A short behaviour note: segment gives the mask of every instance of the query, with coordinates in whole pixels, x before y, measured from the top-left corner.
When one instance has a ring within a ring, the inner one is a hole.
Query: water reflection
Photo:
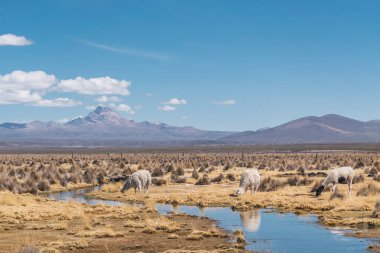
[[[254,232],[260,229],[261,218],[260,211],[258,210],[251,210],[249,211],[240,212],[240,218],[242,223],[245,230],[249,232]]]

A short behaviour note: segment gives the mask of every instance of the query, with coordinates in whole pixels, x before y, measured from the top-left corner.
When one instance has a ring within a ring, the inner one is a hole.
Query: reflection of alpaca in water
[[[260,212],[257,210],[249,210],[251,211],[240,212],[240,217],[244,227],[248,232],[254,232],[258,230],[260,226],[261,219]]]

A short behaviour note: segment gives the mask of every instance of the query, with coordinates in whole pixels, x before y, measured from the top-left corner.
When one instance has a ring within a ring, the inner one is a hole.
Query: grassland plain
[[[294,212],[298,214],[317,214],[322,225],[331,226],[339,226],[359,228],[352,236],[380,238],[380,206],[379,202],[380,184],[380,154],[356,152],[294,153],[136,153],[124,154],[42,155],[0,155],[0,242],[0,252],[11,252],[29,244],[47,252],[101,252],[136,251],[153,252],[169,250],[223,250],[238,251],[243,245],[233,245],[226,233],[217,228],[213,222],[206,219],[197,219],[191,216],[174,214],[167,217],[161,217],[154,209],[155,203],[166,203],[175,205],[220,206],[231,207],[237,210],[245,210],[263,207],[273,207],[282,212]],[[61,191],[94,185],[105,183],[101,191],[91,193],[93,197],[130,202],[142,202],[147,204],[143,207],[133,207],[89,206],[77,203],[63,203],[49,200],[36,194],[54,191]],[[338,166],[353,166],[356,174],[352,198],[347,197],[348,185],[339,185],[337,192],[333,197],[327,189],[318,199],[313,191],[322,181],[329,169]],[[129,191],[124,194],[119,192],[122,182],[106,183],[118,180],[138,169],[147,169],[152,172],[154,186],[150,190],[149,195]],[[259,191],[255,197],[248,193],[238,197],[233,194],[238,187],[240,174],[248,167],[256,167],[260,170],[262,181]]]

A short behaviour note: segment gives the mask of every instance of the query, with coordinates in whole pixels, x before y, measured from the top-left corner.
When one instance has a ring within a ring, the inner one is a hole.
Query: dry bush
[[[300,178],[302,177],[296,176],[294,176],[287,179],[286,184],[292,186],[302,186],[311,184],[314,181],[306,177]]]
[[[236,240],[236,244],[235,246],[236,248],[240,248],[243,249],[247,243],[247,241],[242,231],[240,230],[235,230],[233,233],[234,236]]]
[[[166,185],[167,184],[167,180],[164,178],[159,178],[155,177],[153,178],[152,179],[152,184],[157,185],[155,186],[159,186]]]
[[[215,183],[219,183],[224,179],[224,175],[221,173],[216,177],[211,179],[211,182]]]
[[[210,184],[210,180],[207,174],[203,174],[202,178],[201,178],[194,184],[197,185],[208,185]]]
[[[178,176],[183,176],[185,173],[184,169],[182,167],[178,167],[175,171],[175,174]]]
[[[230,173],[227,174],[227,179],[230,181],[235,181],[236,179],[234,175]]]
[[[330,200],[337,199],[344,200],[346,198],[346,194],[345,194],[342,192],[337,188],[334,193],[330,196]]]
[[[153,177],[160,177],[164,176],[164,171],[160,168],[156,168],[154,169],[153,170],[153,171],[151,175]]]
[[[42,182],[39,182],[37,187],[39,191],[49,191],[50,189],[50,188],[49,184],[45,181],[40,181]]]
[[[233,167],[229,161],[224,167],[225,172],[226,171],[232,168]]]
[[[354,167],[354,169],[356,169],[361,168],[365,166],[364,162],[360,159],[356,162],[356,163]]]
[[[199,179],[199,174],[195,168],[194,167],[192,174],[192,178],[197,179],[195,180]]]
[[[363,175],[361,174],[357,175],[355,175],[352,182],[354,183],[352,184],[356,184],[359,183],[364,182],[365,179]]]
[[[380,200],[377,200],[375,204],[375,206],[373,212],[373,217],[376,218],[380,218]]]
[[[368,183],[367,185],[360,187],[358,191],[357,192],[357,196],[367,196],[376,195],[380,193],[380,187],[378,187],[374,184],[372,183]]]
[[[259,186],[258,191],[265,192],[274,191],[278,190],[286,185],[283,181],[273,178],[269,176],[270,177],[267,177],[262,180],[261,181]]]
[[[372,177],[378,174],[379,170],[379,168],[375,167],[373,167],[369,170],[367,170],[369,171],[364,173],[368,174],[368,176]]]

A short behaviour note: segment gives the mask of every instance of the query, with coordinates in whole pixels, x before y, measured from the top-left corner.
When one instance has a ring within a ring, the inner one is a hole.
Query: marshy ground
[[[160,215],[154,210],[155,203],[166,203],[176,205],[218,206],[231,207],[237,210],[248,210],[261,207],[273,207],[282,212],[294,212],[298,214],[316,214],[323,225],[330,226],[339,226],[355,228],[353,236],[362,237],[380,238],[380,154],[372,153],[339,152],[313,153],[240,153],[138,153],[118,155],[92,154],[70,156],[64,155],[2,155],[0,162],[0,252],[22,252],[24,246],[34,247],[35,251],[56,252],[158,252],[170,250],[216,251],[239,251],[243,244],[234,244],[236,237],[216,227],[214,222],[206,219],[199,219],[186,215],[173,214],[166,217]],[[146,203],[142,207],[124,206],[91,206],[74,202],[56,202],[36,194],[54,191],[62,191],[74,188],[99,184],[106,183],[100,191],[91,193],[93,197],[129,202]],[[347,185],[338,185],[338,190],[333,197],[327,189],[318,199],[313,191],[318,186],[330,169],[339,166],[354,166],[356,175],[351,198],[347,197],[348,189]],[[154,179],[149,194],[135,193],[131,190],[123,194],[119,192],[122,182],[111,183],[111,179],[118,179],[139,169],[149,169]],[[238,197],[233,194],[238,187],[240,174],[248,167],[257,167],[260,171],[262,183],[256,197],[248,193]]]

